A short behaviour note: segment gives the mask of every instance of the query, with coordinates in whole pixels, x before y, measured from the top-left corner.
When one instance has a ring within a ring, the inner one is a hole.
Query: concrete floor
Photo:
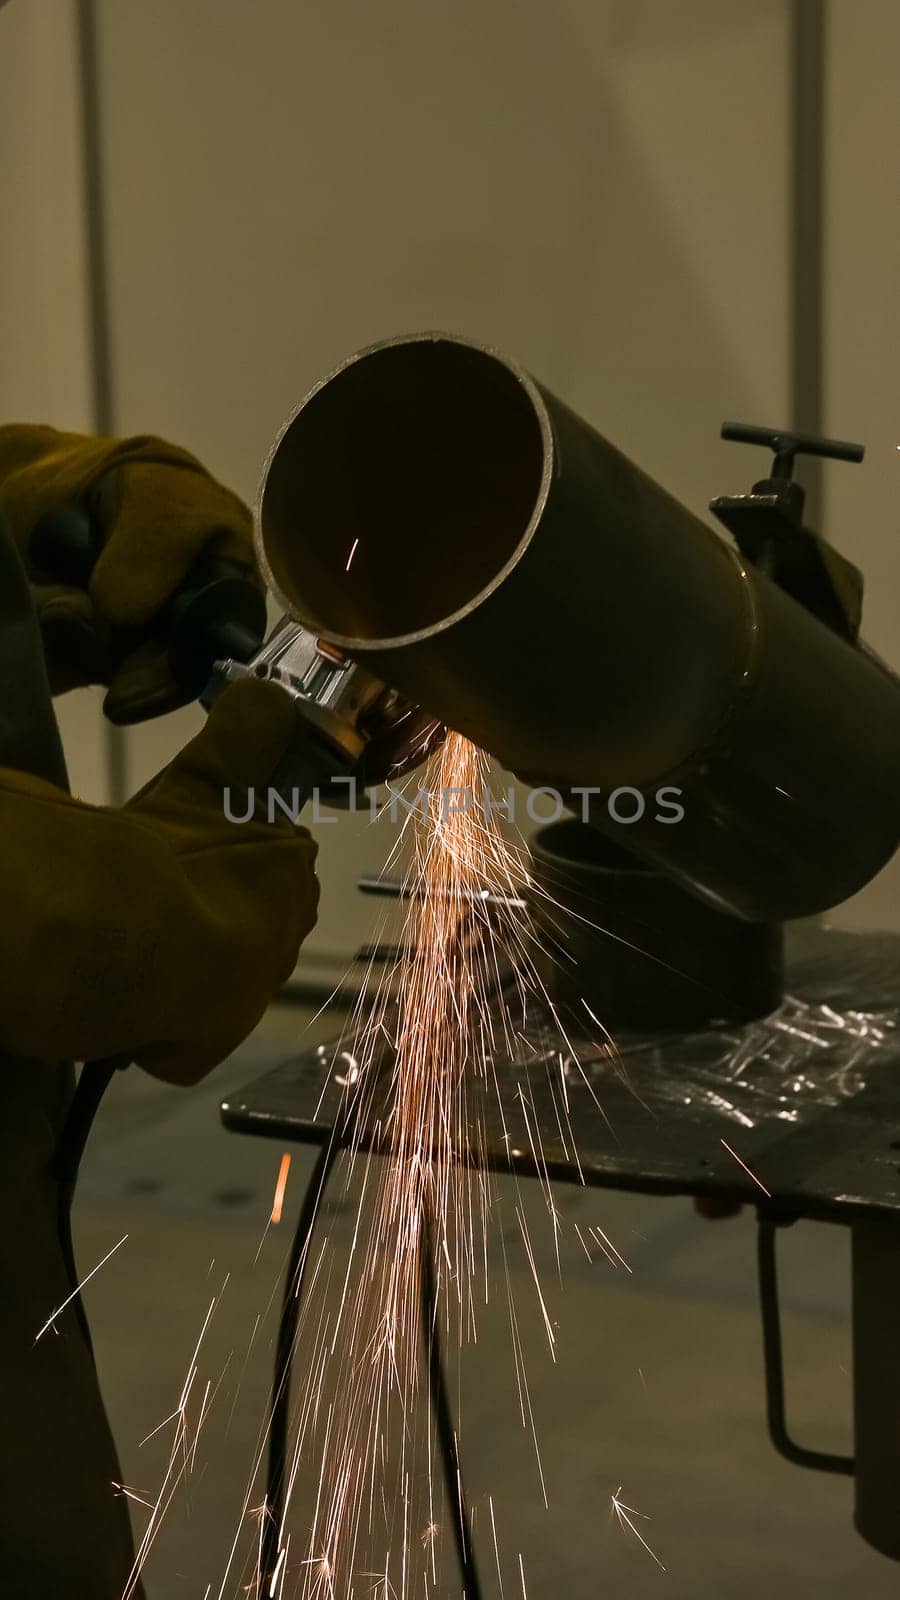
[[[900,1573],[861,1542],[851,1527],[851,1484],[789,1467],[773,1453],[765,1433],[752,1216],[711,1224],[698,1219],[689,1203],[561,1187],[557,1204],[566,1223],[599,1224],[630,1263],[632,1273],[587,1261],[569,1227],[563,1233],[561,1286],[539,1189],[531,1185],[532,1234],[558,1342],[556,1364],[550,1361],[527,1263],[511,1255],[550,1509],[542,1504],[533,1451],[518,1417],[508,1330],[496,1295],[467,1365],[462,1445],[487,1596],[499,1595],[486,1510],[492,1495],[504,1563],[504,1594],[520,1596],[519,1552],[530,1600],[564,1594],[571,1600],[610,1594],[637,1600],[664,1592],[674,1600],[749,1600],[860,1594],[870,1600],[896,1595]],[[129,1240],[91,1282],[86,1293],[101,1375],[128,1486],[152,1502],[163,1477],[172,1425],[140,1444],[175,1408],[211,1298],[222,1290],[202,1345],[195,1396],[210,1379],[212,1397],[190,1480],[173,1498],[146,1566],[148,1600],[230,1600],[248,1581],[239,1556],[223,1585],[264,1413],[281,1270],[311,1154],[295,1150],[282,1226],[266,1230],[281,1146],[223,1132],[216,1111],[222,1095],[293,1051],[307,1021],[300,1011],[276,1008],[240,1053],[197,1089],[181,1094],[135,1072],[121,1076],[108,1096],[86,1157],[76,1214],[76,1245],[82,1274],[127,1232]],[[791,1423],[798,1439],[835,1451],[850,1449],[847,1240],[840,1229],[802,1224],[784,1236],[782,1252]],[[610,1498],[621,1484],[621,1500],[649,1518],[636,1524],[666,1570],[611,1516]],[[353,1208],[338,1195],[327,1214],[334,1249],[348,1239]],[[459,1595],[448,1542],[440,1594]],[[334,1021],[320,1017],[304,1035],[304,1043],[334,1033]],[[149,1513],[135,1502],[134,1523],[139,1537]],[[253,1531],[245,1518],[238,1546],[245,1553]]]

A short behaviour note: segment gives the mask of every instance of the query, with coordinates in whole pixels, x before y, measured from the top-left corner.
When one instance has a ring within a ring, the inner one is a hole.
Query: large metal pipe
[[[517,774],[602,791],[584,804],[611,835],[729,911],[756,921],[802,916],[836,904],[867,883],[900,843],[900,683],[875,660],[838,637],[784,593],[515,364],[495,351],[441,333],[390,340],[351,357],[311,391],[284,425],[266,464],[257,513],[257,541],[266,576],[288,613],[481,745]],[[626,785],[649,798],[644,817],[628,827],[610,821],[604,795]],[[656,822],[655,790],[668,783],[683,790],[684,820]]]

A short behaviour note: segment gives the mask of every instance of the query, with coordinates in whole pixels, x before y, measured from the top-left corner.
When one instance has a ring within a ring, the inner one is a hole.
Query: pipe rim
[[[439,636],[478,610],[503,583],[525,555],[540,522],[547,501],[555,458],[554,440],[549,415],[537,384],[525,369],[494,346],[443,331],[427,331],[379,340],[354,352],[332,369],[307,392],[283,422],[265,458],[254,508],[254,543],[258,564],[269,592],[291,619],[353,656],[399,649]],[[539,428],[543,457],[537,496],[523,534],[495,576],[463,606],[423,628],[410,632],[377,638],[349,635],[323,628],[294,605],[277,581],[267,554],[262,525],[263,506],[269,474],[283,441],[300,415],[325,388],[348,369],[385,350],[411,344],[446,343],[470,349],[497,362],[519,383],[530,403]]]

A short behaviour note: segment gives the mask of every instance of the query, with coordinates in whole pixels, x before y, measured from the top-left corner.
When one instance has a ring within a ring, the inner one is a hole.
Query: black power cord
[[[449,1504],[455,1507],[456,1514],[453,1518],[454,1538],[463,1587],[464,1600],[482,1600],[482,1591],[473,1546],[469,1513],[463,1489],[458,1442],[448,1395],[438,1322],[438,1309],[434,1259],[433,1225],[430,1211],[426,1206],[423,1211],[423,1235],[420,1253],[420,1305],[423,1337],[428,1355],[430,1404],[436,1425],[446,1493]]]
[[[263,1588],[272,1581],[279,1557],[279,1536],[284,1515],[291,1374],[303,1285],[315,1225],[320,1213],[330,1172],[340,1148],[334,1134],[321,1149],[306,1187],[288,1259],[276,1347],[276,1354],[269,1408],[269,1441],[265,1506],[266,1516],[261,1546],[260,1577]]]
[[[260,1578],[264,1593],[277,1568],[287,1474],[287,1454],[291,1373],[303,1284],[314,1228],[319,1216],[327,1182],[339,1147],[333,1136],[321,1150],[306,1189],[289,1254],[279,1327],[269,1411],[269,1442],[266,1495],[266,1519],[261,1548]],[[437,1429],[440,1455],[448,1504],[454,1507],[454,1539],[463,1585],[464,1600],[483,1600],[472,1540],[469,1514],[463,1493],[459,1453],[446,1383],[437,1317],[437,1296],[433,1257],[433,1229],[429,1211],[423,1214],[423,1232],[419,1274],[421,1325],[428,1357],[430,1402]]]
[[[71,1213],[82,1156],[103,1096],[117,1069],[124,1064],[120,1059],[84,1063],[68,1108],[56,1152],[53,1171],[58,1183],[57,1208],[58,1233],[63,1256],[73,1293],[71,1301],[83,1335],[92,1356],[93,1350],[89,1327],[79,1288],[72,1236]]]
[[[269,1445],[267,1462],[266,1515],[261,1551],[260,1578],[270,1583],[277,1566],[286,1487],[291,1375],[303,1286],[313,1233],[321,1211],[328,1180],[341,1146],[333,1132],[320,1150],[304,1194],[288,1258],[269,1408]],[[459,1449],[448,1395],[439,1330],[432,1219],[427,1208],[423,1215],[422,1247],[419,1255],[421,1328],[428,1358],[430,1404],[435,1421],[447,1501],[454,1509],[454,1538],[465,1600],[482,1600],[482,1591],[472,1542],[470,1517],[463,1492]],[[57,1150],[54,1169],[58,1184],[58,1224],[61,1246],[74,1293],[72,1303],[88,1348],[93,1352],[88,1323],[80,1295],[71,1233],[71,1211],[82,1156],[101,1101],[117,1069],[127,1064],[124,1058],[84,1063],[67,1114]]]

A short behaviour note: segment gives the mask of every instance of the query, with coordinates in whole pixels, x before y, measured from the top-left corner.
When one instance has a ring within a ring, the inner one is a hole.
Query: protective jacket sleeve
[[[4,916],[0,925],[0,1050],[44,1061],[124,1056],[169,1081],[193,1082],[235,1048],[257,1023],[273,995],[294,968],[300,945],[315,922],[318,893],[313,839],[275,808],[273,822],[266,819],[265,786],[298,729],[290,698],[275,686],[251,679],[231,687],[218,702],[200,733],[134,800],[121,810],[87,805],[39,777],[0,767],[0,822],[4,839]],[[244,823],[228,820],[226,790],[235,796],[230,815],[246,816],[248,796],[255,797],[256,814]]]

